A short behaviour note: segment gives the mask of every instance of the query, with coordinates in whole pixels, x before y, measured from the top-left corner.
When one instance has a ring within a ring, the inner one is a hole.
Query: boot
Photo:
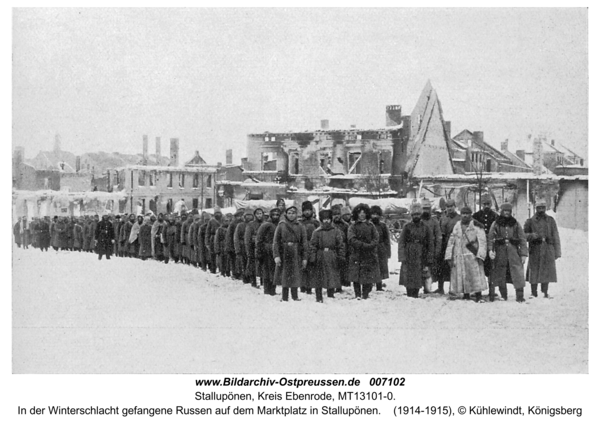
[[[506,301],[508,297],[506,284],[501,284],[499,288],[502,299]]]
[[[463,296],[463,300],[470,300],[471,298],[470,299],[470,295],[469,293],[465,293]]]
[[[361,291],[361,285],[358,283],[353,283],[354,290],[355,294],[355,296],[357,299],[361,299],[362,294]]]
[[[444,282],[442,281],[443,282],[438,282],[438,289],[433,292],[439,294],[443,295],[445,294],[444,289]]]
[[[490,284],[489,295],[489,300],[490,302],[494,302],[496,297],[495,291],[495,287],[491,285]]]
[[[534,297],[538,297],[538,295],[537,284],[531,284],[531,296]]]
[[[322,288],[315,288],[316,300],[316,302],[321,303],[323,303],[323,297]]]
[[[330,298],[335,298],[334,295],[335,291],[332,287],[331,289],[327,289],[327,297]]]
[[[522,289],[516,289],[516,301],[519,303],[523,303],[525,302],[524,295],[524,290]]]
[[[383,286],[382,282],[377,282],[376,285],[376,291],[383,291]]]
[[[544,295],[544,298],[550,298],[548,294],[549,283],[542,283],[541,285],[541,289]]]
[[[283,302],[287,302],[289,298],[289,288],[283,288],[282,291],[282,300]]]

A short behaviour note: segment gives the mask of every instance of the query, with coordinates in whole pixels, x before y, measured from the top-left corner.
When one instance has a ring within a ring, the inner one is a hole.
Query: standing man
[[[546,214],[546,209],[547,205],[545,200],[538,200],[536,204],[536,213],[534,217],[527,219],[524,226],[524,230],[529,246],[529,262],[527,270],[527,276],[531,286],[531,292],[533,297],[537,297],[538,293],[538,284],[541,283],[541,289],[546,299],[551,297],[548,295],[549,283],[557,281],[556,267],[556,260],[561,257],[561,243],[556,223],[554,219]]]
[[[287,302],[289,297],[290,287],[293,301],[301,301],[298,297],[298,289],[302,284],[302,271],[306,268],[308,260],[308,244],[305,227],[300,224],[297,219],[297,207],[291,206],[286,209],[286,213],[284,219],[280,221],[275,232],[273,244],[273,254],[276,267],[274,279],[274,284],[282,286],[282,301]]]
[[[481,201],[482,209],[473,214],[473,218],[483,225],[486,234],[488,236],[493,223],[498,219],[498,214],[491,209],[492,201],[490,194],[486,193],[481,196]],[[490,285],[490,291],[494,290],[490,279],[490,275],[492,268],[492,260],[488,254],[484,262],[484,271]],[[490,293],[490,301],[494,301],[492,299],[492,293]]]
[[[442,239],[441,253],[437,260],[438,278],[438,289],[433,292],[440,294],[444,294],[444,281],[450,281],[451,275],[451,268],[448,263],[444,261],[444,257],[450,236],[454,229],[456,224],[461,220],[461,216],[456,211],[456,204],[453,199],[449,199],[446,203],[446,215],[442,217],[440,224]]]
[[[17,223],[14,225],[13,230],[13,235],[16,243],[19,249],[21,247],[22,239],[22,221],[21,217],[19,217]]]
[[[164,232],[166,224],[165,222],[163,213],[159,213],[158,216],[157,221],[153,223],[151,231],[151,243],[152,255],[156,260],[160,261],[164,261],[164,254],[163,250],[164,242]]]
[[[368,205],[361,203],[355,207],[352,214],[353,222],[350,226],[348,232],[348,244],[351,251],[349,259],[349,280],[353,283],[356,299],[368,299],[372,287],[374,283],[381,281],[377,252],[379,241],[379,235],[374,225],[370,221],[370,209]]]
[[[377,251],[380,274],[380,281],[376,282],[376,291],[383,291],[383,280],[389,278],[388,260],[391,258],[391,242],[389,230],[386,224],[381,222],[383,214],[381,207],[375,205],[371,207],[371,221],[377,230],[379,235],[379,242]]]
[[[398,242],[398,259],[401,264],[400,277],[399,284],[406,287],[408,297],[414,298],[418,298],[420,289],[424,284],[425,280],[428,276],[427,271],[433,262],[434,242],[432,230],[422,220],[422,208],[420,203],[416,202],[411,205],[410,210],[412,221],[404,226]]]
[[[190,247],[189,240],[188,236],[189,228],[192,224],[193,220],[192,214],[188,214],[182,211],[181,216],[182,222],[180,238],[181,250],[181,261],[185,264],[190,264]]]
[[[276,295],[276,287],[274,284],[275,265],[273,253],[273,242],[276,228],[280,220],[280,210],[276,207],[270,210],[270,217],[260,227],[256,236],[256,258],[258,262],[263,288],[264,294],[273,296]]]
[[[487,242],[485,232],[482,225],[478,222],[472,219],[472,210],[468,207],[462,207],[461,212],[461,220],[457,222],[449,238],[445,256],[451,270],[450,294],[464,294],[463,299],[470,299],[470,294],[475,292],[475,301],[479,303],[485,302],[482,298],[482,291],[488,288],[483,266],[483,262],[487,254]]]
[[[254,210],[254,220],[246,225],[244,233],[244,243],[247,260],[246,268],[248,277],[253,287],[258,287],[257,282],[257,275],[260,275],[257,265],[255,254],[256,235],[259,227],[263,224],[264,211],[260,208]]]
[[[250,281],[246,267],[248,259],[245,247],[245,230],[247,226],[254,218],[254,211],[249,207],[247,207],[244,213],[243,220],[236,227],[234,235],[234,245],[237,267],[242,276],[243,283],[250,283]]]
[[[506,285],[507,281],[513,284],[515,288],[517,302],[524,302],[524,295],[525,279],[523,266],[527,257],[527,248],[525,236],[523,230],[512,214],[512,204],[504,203],[501,207],[501,214],[492,225],[488,235],[488,243],[489,257],[493,262],[491,277],[489,296],[490,301],[493,302],[495,298],[495,287],[499,286],[502,299],[507,300],[507,289]]]
[[[206,212],[202,212],[202,222],[199,227],[198,234],[198,241],[200,256],[200,266],[204,272],[207,270],[209,263],[209,257],[207,249],[205,244],[206,236],[206,232],[210,218],[210,214]]]
[[[105,255],[107,260],[110,260],[110,256],[112,252],[113,244],[115,238],[114,231],[112,224],[108,219],[108,215],[103,215],[102,220],[98,224],[95,229],[95,239],[97,242],[97,246],[98,259],[101,260],[103,255]]]
[[[214,210],[214,214],[209,222],[206,230],[205,241],[205,245],[207,249],[210,260],[209,268],[211,273],[216,274],[217,262],[216,253],[214,252],[215,242],[215,238],[217,230],[221,226],[222,214],[220,207],[215,206]]]
[[[242,276],[242,269],[239,268],[236,262],[236,257],[234,241],[235,232],[237,225],[243,221],[244,209],[238,208],[235,213],[232,221],[229,226],[227,230],[226,237],[225,249],[232,277],[236,280],[240,280]]]
[[[319,221],[314,218],[314,208],[312,202],[308,201],[304,201],[302,204],[302,217],[298,222],[305,227],[307,235],[307,241],[310,242],[313,233],[320,225]],[[301,288],[301,292],[311,294],[312,292],[312,288],[311,281],[315,272],[314,267],[315,267],[314,263],[308,263],[306,268],[303,270],[302,277],[303,283]]]
[[[438,272],[436,262],[436,260],[441,256],[442,238],[439,220],[435,215],[432,216],[431,212],[432,208],[431,201],[427,199],[423,199],[421,204],[423,212],[421,216],[421,221],[432,231],[433,239],[433,245],[430,249],[433,254],[433,259],[425,272],[424,283],[424,293],[427,294],[431,292],[433,280],[438,281]]]
[[[314,263],[314,275],[310,282],[311,287],[315,288],[317,302],[323,303],[323,295],[322,290],[326,289],[328,298],[334,298],[335,289],[341,287],[339,268],[339,258],[345,258],[345,246],[341,232],[337,228],[332,225],[332,214],[330,210],[321,210],[319,213],[319,218],[322,224],[313,232],[310,242],[310,254],[309,263]]]
[[[333,224],[341,233],[343,238],[343,242],[345,247],[345,254],[343,258],[342,257],[338,258],[339,263],[338,267],[340,274],[340,278],[341,286],[349,286],[348,275],[348,256],[349,252],[348,245],[348,231],[349,225],[342,218],[342,208],[338,203],[331,208],[333,220]],[[341,292],[341,287],[336,288],[336,292]]]

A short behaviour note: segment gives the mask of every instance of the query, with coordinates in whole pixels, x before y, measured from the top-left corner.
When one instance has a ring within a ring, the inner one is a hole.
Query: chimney
[[[352,129],[356,129],[356,125],[355,124],[351,124],[350,127]]]
[[[401,105],[387,105],[386,108],[386,126],[397,126],[401,124],[402,115],[401,114]]]
[[[170,141],[170,165],[174,167],[178,167],[179,165],[179,139],[177,138],[171,138]]]
[[[447,134],[448,138],[452,138],[451,129],[451,121],[444,121],[444,128]]]
[[[156,157],[156,161],[158,165],[161,165],[161,139],[160,137],[156,137],[155,142]]]
[[[508,151],[508,146],[509,142],[507,138],[504,142],[501,142],[501,151],[506,152]]]
[[[324,130],[328,130],[329,128],[329,120],[327,119],[323,119],[325,120],[321,120],[321,129]]]
[[[56,152],[60,152],[61,150],[61,139],[60,134],[56,133],[55,137],[54,150]]]
[[[518,150],[514,153],[522,160],[525,161],[525,150]]]
[[[232,160],[232,149],[228,149],[227,151],[226,149],[226,165],[231,165],[233,163]]]
[[[482,131],[476,131],[474,132],[473,133],[473,137],[474,141],[482,144],[483,142],[484,144],[484,132]]]
[[[75,169],[76,172],[78,173],[81,169],[81,156],[76,156]]]
[[[148,137],[147,135],[143,135],[143,150],[142,154],[143,158],[143,165],[147,165],[148,161]]]
[[[555,146],[555,141],[553,138],[551,141],[551,145],[554,146]]]

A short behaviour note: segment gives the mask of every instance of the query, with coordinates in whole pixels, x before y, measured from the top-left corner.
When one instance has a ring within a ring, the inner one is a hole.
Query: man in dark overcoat
[[[434,245],[433,232],[426,224],[422,222],[422,208],[420,203],[416,202],[411,205],[410,210],[412,221],[403,227],[398,243],[398,259],[401,263],[400,278],[399,284],[406,287],[408,297],[417,298],[427,276],[427,271],[433,262]]]
[[[381,281],[377,252],[379,241],[379,234],[370,219],[370,209],[368,205],[361,203],[356,206],[352,213],[352,217],[353,221],[348,230],[348,244],[351,251],[349,258],[349,280],[353,283],[356,299],[368,299],[372,286],[377,282]]]
[[[541,289],[545,298],[549,298],[548,292],[549,288],[549,282],[557,282],[556,264],[556,260],[561,257],[561,243],[555,219],[546,214],[547,205],[545,200],[538,200],[536,203],[536,213],[534,217],[528,219],[525,223],[524,230],[529,246],[529,262],[527,270],[527,279],[531,285],[531,289],[532,297],[537,297],[538,293],[538,284],[541,284]]]
[[[383,291],[383,280],[388,279],[389,277],[388,261],[391,256],[391,242],[389,229],[385,223],[381,221],[383,214],[381,207],[377,206],[371,206],[371,220],[378,232],[379,236],[379,242],[377,252],[380,271],[380,281],[376,282],[376,291]]]
[[[313,233],[320,225],[319,221],[314,218],[314,207],[311,201],[306,200],[302,204],[302,218],[299,219],[300,224],[305,227],[307,235],[307,240],[310,242]],[[314,267],[314,263],[309,262],[304,270],[302,275],[303,283],[301,288],[301,292],[311,294],[312,292],[312,288],[311,281],[315,272]]]
[[[256,208],[253,213],[254,219],[246,225],[244,232],[244,244],[247,257],[246,269],[247,277],[254,288],[257,287],[257,276],[261,276],[258,269],[258,264],[255,257],[255,251],[256,235],[259,228],[263,223],[264,215],[262,208]]]
[[[507,291],[506,282],[512,283],[515,288],[516,294],[517,302],[525,302],[524,298],[525,276],[523,266],[528,255],[527,250],[527,245],[524,232],[521,226],[512,215],[512,204],[506,203],[501,205],[500,215],[492,225],[487,236],[488,244],[488,256],[493,261],[490,279],[489,299],[492,303],[495,299],[495,287],[499,287],[502,299],[507,300]]]
[[[113,250],[113,245],[115,237],[114,230],[112,224],[108,219],[108,215],[103,215],[102,219],[96,227],[95,232],[96,247],[98,255],[98,259],[101,260],[103,255],[105,255],[107,260],[110,260],[110,257]]]
[[[490,194],[486,193],[481,196],[481,203],[482,207],[480,210],[473,214],[473,219],[477,221],[483,225],[486,235],[488,235],[493,223],[498,219],[498,215],[492,208],[492,198]],[[484,268],[485,276],[488,277],[489,282],[490,290],[491,291],[493,287],[490,279],[489,280],[492,267],[492,260],[488,255],[484,261]]]
[[[339,266],[340,278],[341,286],[350,286],[348,279],[348,258],[349,254],[348,243],[348,232],[349,224],[342,219],[342,209],[341,205],[337,204],[333,205],[331,209],[333,218],[333,225],[341,232],[343,239],[344,244],[346,248],[345,251],[345,259],[339,259],[340,263]],[[340,288],[336,288],[336,292],[341,292],[341,287]]]
[[[276,207],[270,210],[269,220],[266,220],[259,228],[256,236],[255,255],[259,265],[260,274],[263,285],[263,291],[265,295],[276,295],[276,287],[273,282],[274,281],[275,265],[273,254],[273,242],[276,228],[280,220],[280,209]]]
[[[432,281],[437,281],[438,273],[436,259],[441,256],[442,238],[440,225],[438,217],[432,214],[432,205],[430,199],[423,199],[421,203],[423,212],[421,216],[421,222],[431,229],[433,237],[433,262],[425,273],[424,290],[425,294],[430,293],[432,289]]]
[[[298,288],[302,286],[302,272],[307,266],[309,250],[306,235],[306,228],[299,223],[297,219],[297,208],[294,206],[287,207],[284,219],[279,222],[275,232],[273,244],[273,254],[276,267],[274,279],[275,285],[282,286],[282,301],[288,301],[290,289],[293,301],[299,301],[298,294]]]

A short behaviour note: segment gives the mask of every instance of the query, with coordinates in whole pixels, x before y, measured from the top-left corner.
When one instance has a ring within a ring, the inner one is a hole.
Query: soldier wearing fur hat
[[[485,302],[482,298],[482,291],[488,288],[483,266],[483,262],[487,254],[487,242],[485,232],[482,225],[478,222],[472,219],[472,210],[468,207],[462,207],[461,212],[461,219],[456,224],[449,238],[447,248],[445,252],[445,258],[451,269],[450,294],[463,294],[463,299],[470,299],[470,294],[475,293],[475,302]]]
[[[98,224],[95,231],[95,238],[97,241],[97,247],[98,259],[101,260],[103,255],[105,255],[107,260],[109,260],[113,249],[113,243],[115,238],[114,231],[112,224],[108,219],[108,215],[103,215],[102,220]]]
[[[323,295],[322,290],[326,289],[328,298],[334,298],[335,289],[341,287],[340,275],[339,270],[340,259],[345,260],[345,246],[341,231],[332,225],[332,214],[331,210],[322,210],[318,213],[321,224],[312,234],[310,242],[310,249],[309,264],[312,264],[314,271],[310,282],[311,288],[315,288],[316,297],[316,301],[322,303],[323,301]]]
[[[306,268],[308,260],[308,241],[306,235],[306,228],[299,223],[297,219],[297,207],[291,206],[286,209],[285,218],[280,221],[275,231],[273,246],[273,252],[276,268],[274,279],[274,284],[283,286],[282,293],[282,301],[288,301],[290,289],[293,300],[298,301],[298,289],[302,284],[302,271]]]
[[[461,217],[456,211],[456,202],[452,199],[446,200],[446,211],[444,216],[443,214],[440,224],[440,228],[442,236],[442,243],[440,257],[438,257],[436,266],[438,271],[438,288],[434,293],[444,294],[444,282],[449,281],[451,276],[451,269],[446,261],[444,261],[444,257],[450,236],[452,233],[456,224],[460,221]]]
[[[487,236],[488,235],[493,223],[497,220],[498,216],[496,212],[492,210],[492,198],[490,194],[486,193],[482,195],[480,199],[482,208],[480,210],[473,214],[473,218],[483,225]],[[485,275],[489,278],[492,267],[492,261],[488,254],[484,262],[484,269]]]
[[[207,252],[209,259],[209,269],[211,273],[215,274],[216,272],[217,264],[216,259],[217,261],[216,255],[214,250],[215,244],[215,239],[216,233],[218,228],[221,227],[222,215],[221,209],[217,205],[214,209],[214,215],[210,220],[207,227],[205,237],[205,244]]]
[[[205,243],[206,236],[206,232],[210,218],[210,214],[206,212],[202,212],[201,217],[201,223],[198,230],[198,241],[199,251],[200,267],[205,271],[207,270],[209,262],[209,257],[207,249]]]
[[[259,228],[262,225],[264,217],[264,212],[262,208],[256,208],[253,215],[254,219],[246,225],[244,233],[244,244],[247,257],[246,270],[247,276],[253,287],[258,287],[257,280],[257,276],[261,276],[258,269],[258,264],[256,260],[255,253],[256,235]]]
[[[343,238],[344,246],[346,247],[345,252],[345,259],[339,258],[339,266],[341,286],[349,286],[350,284],[348,278],[348,257],[349,253],[348,246],[348,234],[349,224],[342,219],[342,212],[345,210],[350,211],[348,207],[342,207],[338,204],[331,207],[333,221],[333,225],[341,232]],[[341,287],[336,289],[336,292],[341,292]]]
[[[170,215],[167,220],[167,223],[163,229],[163,238],[164,242],[163,247],[164,262],[168,263],[171,258],[176,264],[178,262],[177,251],[177,244],[178,236],[176,219],[175,215]]]
[[[236,257],[236,266],[242,277],[243,283],[250,283],[250,279],[246,268],[248,259],[245,247],[245,231],[248,224],[252,222],[254,218],[254,210],[248,206],[245,210],[243,217],[243,221],[237,225],[234,235],[234,246]]]
[[[244,209],[238,208],[235,213],[231,222],[227,230],[225,248],[229,266],[233,279],[238,280],[242,279],[242,269],[237,266],[235,249],[234,240],[235,232],[237,225],[243,221]]]
[[[546,214],[547,205],[545,200],[541,199],[536,202],[536,214],[525,222],[524,230],[529,246],[529,262],[527,270],[527,279],[531,285],[532,297],[537,297],[538,293],[537,290],[540,283],[542,292],[545,298],[549,298],[549,282],[557,282],[556,265],[556,260],[561,257],[561,243],[555,219]]]
[[[383,283],[382,281],[389,278],[388,261],[391,256],[391,240],[389,230],[386,224],[381,221],[383,214],[382,208],[376,205],[371,207],[371,221],[377,230],[379,235],[379,242],[377,250],[381,281],[376,282],[376,291],[383,291]]]
[[[302,204],[302,217],[298,222],[305,227],[307,235],[307,240],[310,241],[313,233],[320,225],[319,221],[314,218],[314,208],[312,202],[308,201],[304,201]],[[301,292],[311,294],[312,290],[311,281],[315,272],[313,263],[309,263],[303,271],[302,277],[303,283],[301,288]]]
[[[255,249],[255,256],[258,263],[263,289],[265,295],[276,295],[276,287],[273,282],[275,271],[275,264],[273,254],[273,242],[276,228],[280,220],[280,211],[277,207],[270,210],[269,219],[264,221],[257,231]]]
[[[425,280],[428,276],[428,271],[433,261],[434,243],[432,230],[428,226],[422,222],[422,208],[420,203],[416,202],[411,205],[410,210],[412,221],[404,226],[398,242],[398,259],[401,263],[400,279],[399,283],[406,287],[407,295],[412,298],[418,298],[420,288],[424,286]]]
[[[217,229],[214,241],[214,253],[216,257],[217,266],[222,276],[227,277],[231,274],[228,268],[228,262],[226,258],[225,247],[225,242],[227,230],[228,227],[232,218],[232,214],[226,214],[222,219],[221,226]]]
[[[499,287],[502,298],[507,300],[507,292],[506,283],[508,282],[513,284],[515,288],[517,297],[517,302],[524,302],[523,289],[525,286],[524,271],[523,266],[528,255],[526,241],[524,232],[520,225],[512,215],[512,204],[506,203],[501,205],[501,210],[500,215],[492,225],[488,234],[488,245],[489,257],[493,262],[491,274],[491,282],[489,295],[490,301],[495,301],[495,287]]]
[[[436,216],[432,216],[431,209],[432,211],[432,206],[431,201],[427,199],[423,199],[421,203],[423,212],[421,216],[421,222],[431,229],[433,237],[433,262],[430,267],[427,268],[426,276],[424,283],[424,293],[430,293],[432,290],[432,283],[434,279],[437,281],[438,273],[436,260],[441,256],[442,238],[439,220]]]
[[[361,203],[354,208],[352,215],[353,222],[350,226],[348,232],[348,244],[350,252],[349,259],[349,281],[353,282],[356,299],[367,299],[374,283],[381,281],[377,252],[379,241],[379,234],[370,219],[370,209],[368,205]]]

